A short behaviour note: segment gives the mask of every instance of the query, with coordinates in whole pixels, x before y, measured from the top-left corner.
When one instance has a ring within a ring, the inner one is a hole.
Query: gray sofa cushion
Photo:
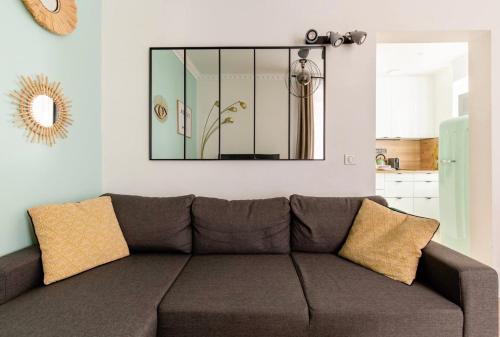
[[[308,309],[299,280],[289,255],[202,255],[192,257],[178,279],[161,302],[159,309],[159,337],[261,337],[265,336],[282,337],[299,337],[307,335],[308,317]]]
[[[126,195],[105,194],[111,196],[114,209],[126,240],[131,251],[140,252],[175,252],[190,253],[192,248],[191,205],[195,196],[191,195],[176,197],[146,197]]]
[[[461,308],[416,280],[411,287],[395,281],[331,254],[292,253],[292,256],[297,267],[310,309],[310,336],[319,337],[426,337],[430,336],[449,337],[462,337],[463,317]]]
[[[5,304],[0,307],[0,337],[6,337],[117,337],[155,337],[157,328],[157,305],[190,257],[186,255],[164,255],[146,254],[132,256],[104,265],[70,278],[45,287],[37,288]]]
[[[194,200],[192,207],[194,233],[193,237],[194,243],[193,251],[198,254],[225,253],[243,254],[262,253],[270,254],[277,253],[288,253],[290,249],[290,209],[288,200],[284,198],[277,198],[257,200],[236,200],[230,201],[221,199],[198,197]]]
[[[290,202],[292,211],[291,240],[291,247],[292,251],[308,252],[313,253],[337,253],[346,239],[355,217],[361,206],[364,197],[313,197],[297,195],[291,195]],[[385,206],[387,206],[385,199],[381,197],[374,196],[368,198]]]
[[[39,247],[35,246],[31,246],[0,258],[0,305],[12,299],[33,288],[41,285],[43,276],[41,257]]]

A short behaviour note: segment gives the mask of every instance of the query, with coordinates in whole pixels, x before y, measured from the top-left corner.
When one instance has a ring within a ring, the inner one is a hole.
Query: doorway
[[[376,166],[376,192],[386,197],[390,206],[411,214],[438,219],[441,223],[439,232],[435,239],[445,245],[487,263],[491,263],[492,249],[483,247],[485,242],[491,241],[491,192],[487,187],[487,179],[491,184],[491,169],[486,162],[491,160],[491,152],[485,161],[477,161],[477,152],[482,152],[484,160],[485,148],[490,148],[489,130],[479,128],[485,118],[491,118],[490,113],[483,108],[488,98],[484,93],[490,91],[490,83],[480,77],[489,75],[489,39],[484,37],[485,32],[451,33],[401,33],[378,33],[377,44]],[[486,176],[479,177],[474,173],[482,169]],[[483,204],[479,204],[478,196]]]

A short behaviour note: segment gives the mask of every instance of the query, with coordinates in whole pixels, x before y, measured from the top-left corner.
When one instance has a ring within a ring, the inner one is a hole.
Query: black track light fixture
[[[367,36],[367,33],[362,31],[354,30],[356,31],[346,33],[344,43],[346,44],[350,44],[354,43],[358,45],[359,45],[363,44],[366,40]]]
[[[367,37],[367,33],[363,31],[356,30],[348,32],[343,35],[337,32],[328,31],[326,35],[320,36],[315,29],[311,29],[307,31],[305,40],[306,44],[319,44],[324,45],[329,44],[336,48],[344,44],[355,44],[360,45],[365,42]]]

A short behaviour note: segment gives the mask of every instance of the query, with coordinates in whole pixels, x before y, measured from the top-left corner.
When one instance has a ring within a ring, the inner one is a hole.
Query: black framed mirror
[[[294,46],[290,47],[212,47],[150,48],[149,145],[149,160],[325,160],[325,90],[326,56],[324,46]]]

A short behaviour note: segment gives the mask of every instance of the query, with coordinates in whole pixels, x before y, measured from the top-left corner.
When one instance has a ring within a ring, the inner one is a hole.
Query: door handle
[[[440,160],[441,163],[446,164],[456,163],[456,160]]]

